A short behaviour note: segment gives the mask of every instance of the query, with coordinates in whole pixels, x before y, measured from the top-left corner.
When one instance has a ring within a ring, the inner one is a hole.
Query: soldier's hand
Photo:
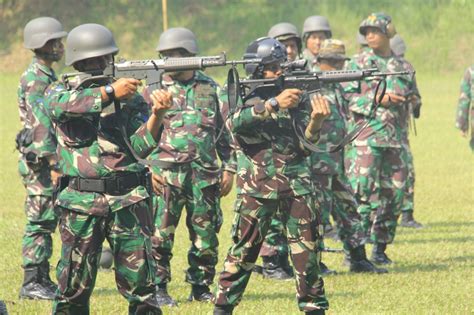
[[[158,115],[163,112],[167,110],[172,106],[173,102],[173,98],[171,93],[165,90],[155,90],[151,93],[150,97],[153,103],[152,112],[153,114]]]
[[[114,90],[114,94],[116,99],[120,100],[129,98],[134,95],[137,91],[139,85],[140,86],[141,85],[141,81],[131,78],[121,78],[111,84]]]
[[[386,93],[383,98],[381,102],[381,105],[385,107],[389,107],[389,106],[398,104],[405,101],[407,99],[404,97],[396,94],[390,93]]]
[[[461,136],[465,138],[467,138],[468,132],[466,131],[461,131]]]
[[[61,175],[61,172],[57,171],[58,170],[51,169],[50,172],[51,180],[54,187],[57,183],[58,179]]]
[[[166,180],[165,178],[161,176],[156,174],[152,174],[152,182],[153,190],[157,195],[161,195],[163,192],[164,185],[166,184]]]
[[[311,103],[312,109],[311,116],[311,120],[321,122],[330,115],[331,111],[330,110],[329,104],[327,101],[321,94],[317,93],[312,96]]]
[[[222,175],[221,181],[220,184],[220,195],[221,197],[225,196],[229,194],[232,188],[234,179],[234,174],[228,171],[224,171]]]
[[[297,107],[299,103],[301,96],[303,92],[301,90],[297,89],[284,89],[286,90],[282,91],[279,95],[275,97],[279,104],[279,107],[283,109],[287,109]]]

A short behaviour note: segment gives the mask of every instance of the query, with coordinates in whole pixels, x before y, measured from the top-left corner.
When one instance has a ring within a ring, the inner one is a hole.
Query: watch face
[[[105,90],[107,94],[115,92],[114,91],[113,87],[109,85],[105,86]]]

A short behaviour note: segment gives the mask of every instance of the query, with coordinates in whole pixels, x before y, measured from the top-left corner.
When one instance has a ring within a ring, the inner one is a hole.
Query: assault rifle
[[[234,67],[239,64],[256,63],[262,61],[259,58],[246,60],[227,60],[224,52],[217,56],[183,57],[182,58],[168,57],[161,59],[133,60],[128,61],[124,60],[120,60],[117,62],[112,62],[103,70],[90,71],[90,73],[75,73],[65,74],[62,76],[64,84],[68,85],[69,79],[73,77],[79,79],[78,88],[90,82],[96,82],[102,80],[110,80],[111,77],[114,80],[121,78],[134,78],[140,80],[145,80],[151,91],[160,88],[163,74],[166,72],[170,72],[196,70],[202,70],[206,68],[230,65]]]
[[[369,120],[375,116],[375,111],[383,98],[386,88],[386,83],[385,78],[388,76],[395,76],[408,75],[412,77],[415,73],[410,71],[388,72],[381,72],[376,68],[357,70],[321,71],[315,72],[307,70],[304,63],[299,60],[295,62],[282,64],[284,70],[283,74],[276,78],[268,79],[246,79],[240,80],[234,65],[229,71],[228,76],[228,91],[230,114],[234,113],[238,104],[244,103],[248,100],[257,97],[263,100],[266,100],[279,94],[284,90],[293,88],[305,91],[308,94],[318,93],[325,84],[359,81],[366,79],[374,79],[379,81],[375,90],[373,103],[369,115]],[[327,151],[323,151],[305,139],[303,130],[300,124],[296,122],[292,115],[293,128],[298,138],[304,147],[313,152],[333,152],[341,150],[344,146],[354,140],[368,124],[368,122],[357,126],[352,132],[347,135],[342,142]],[[294,108],[289,111],[290,115],[298,108]]]

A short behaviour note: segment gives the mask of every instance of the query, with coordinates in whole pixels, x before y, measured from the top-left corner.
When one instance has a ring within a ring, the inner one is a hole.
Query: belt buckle
[[[100,180],[94,179],[89,179],[83,178],[78,181],[78,190],[93,192],[104,192],[106,187],[105,182]]]

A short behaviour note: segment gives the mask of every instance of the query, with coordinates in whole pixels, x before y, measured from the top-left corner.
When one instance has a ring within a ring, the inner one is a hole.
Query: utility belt
[[[151,173],[146,171],[138,173],[117,173],[110,177],[98,179],[92,179],[77,177],[67,177],[68,182],[67,187],[78,191],[102,193],[112,195],[123,195],[128,193],[132,190],[139,186],[144,186],[149,190],[151,183]]]

